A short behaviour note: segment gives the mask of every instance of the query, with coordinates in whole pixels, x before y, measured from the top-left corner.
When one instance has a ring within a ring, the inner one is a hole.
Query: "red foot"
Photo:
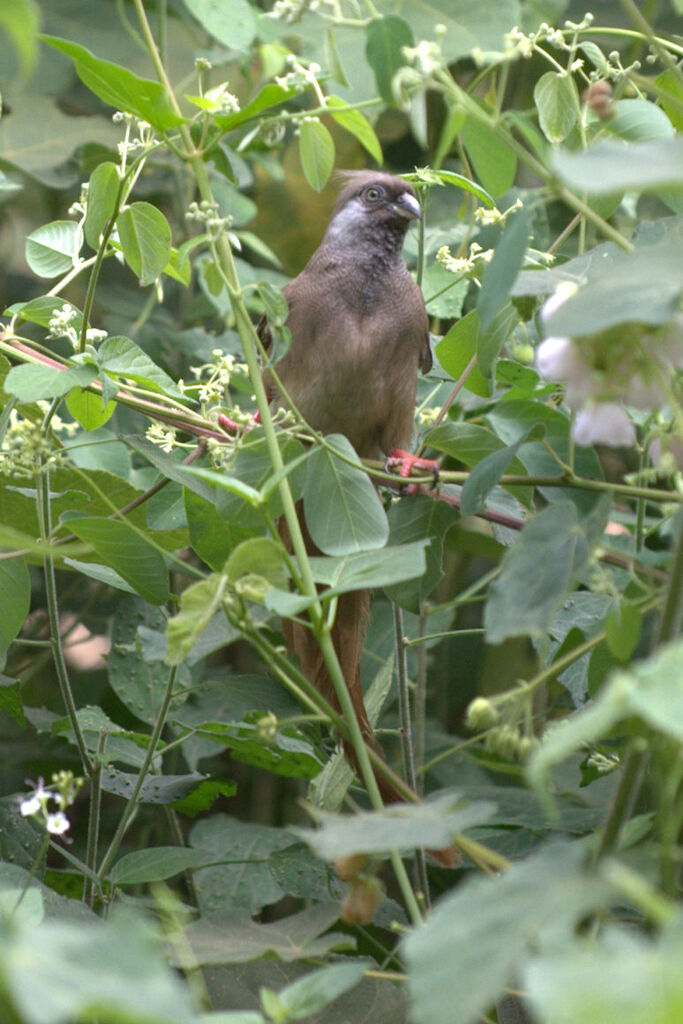
[[[433,473],[434,486],[438,485],[440,465],[437,460],[424,459],[396,447],[390,454],[385,464],[387,470],[391,471],[394,467],[399,467],[399,477],[405,480],[410,477],[413,468]],[[411,494],[417,491],[417,484],[406,489],[405,493]]]
[[[237,434],[240,429],[240,425],[221,412],[218,416],[218,424],[226,433]],[[245,432],[248,432],[261,422],[260,413],[257,411],[253,416],[251,422],[246,425]]]

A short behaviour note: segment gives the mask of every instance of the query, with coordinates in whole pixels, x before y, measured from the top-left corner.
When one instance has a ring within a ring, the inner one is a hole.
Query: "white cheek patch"
[[[329,225],[326,234],[327,239],[335,239],[354,234],[360,226],[365,225],[367,221],[367,212],[359,196],[350,201],[334,216]]]

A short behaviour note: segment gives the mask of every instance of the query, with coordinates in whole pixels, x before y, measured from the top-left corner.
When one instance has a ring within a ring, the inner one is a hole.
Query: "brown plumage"
[[[302,272],[283,289],[289,306],[287,325],[291,333],[291,347],[274,369],[297,410],[312,427],[325,434],[340,433],[347,437],[361,457],[378,458],[411,443],[418,369],[427,372],[431,366],[427,315],[421,290],[413,280],[402,257],[402,247],[408,225],[422,214],[412,186],[397,177],[373,171],[348,172],[323,240]],[[364,707],[359,667],[369,614],[369,593],[355,592],[340,597],[332,636],[362,733],[380,751]],[[298,656],[303,672],[334,707],[340,708],[316,641],[308,629],[287,621],[283,625],[287,647]],[[392,802],[402,799],[392,785],[377,777],[384,800]],[[272,376],[266,372],[265,383],[276,404],[285,404]],[[270,341],[267,325],[263,320],[258,329],[266,347]],[[357,770],[356,757],[349,743],[344,746],[348,758]],[[309,553],[319,554],[303,525]],[[284,539],[289,543],[286,525],[279,525]]]

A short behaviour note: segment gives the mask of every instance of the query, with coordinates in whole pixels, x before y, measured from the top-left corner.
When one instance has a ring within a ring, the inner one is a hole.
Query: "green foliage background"
[[[683,1007],[680,831],[683,823],[683,343],[682,332],[683,94],[680,0],[597,2],[592,13],[562,0],[305,1],[115,0],[16,1],[0,11],[0,301],[0,777],[0,1012],[12,1024],[353,1021],[465,1024],[526,1019],[545,1024],[679,1024]],[[415,448],[441,460],[441,483],[416,475],[419,493],[400,495],[381,465],[361,465],[345,437],[319,438],[302,422],[270,414],[261,382],[254,322],[265,312],[276,339],[273,371],[288,342],[282,287],[317,247],[333,203],[332,170],[366,166],[405,173],[418,189],[425,216],[405,248],[430,313],[436,368],[419,383]],[[368,754],[349,708],[329,632],[339,593],[372,588],[372,615],[362,667],[368,710],[406,793],[406,804],[382,808]],[[313,691],[282,647],[281,619],[308,621],[339,691],[341,715]],[[545,335],[571,339],[593,388],[587,400],[540,376],[533,357]],[[579,417],[592,402],[617,404],[634,444],[596,448],[575,442]],[[293,509],[299,499],[322,556],[307,557]],[[334,741],[340,733],[355,746],[363,778],[355,780]],[[448,870],[424,853],[454,844],[462,858]],[[284,551],[275,523],[287,518],[294,553]],[[648,398],[628,401],[637,376]]]

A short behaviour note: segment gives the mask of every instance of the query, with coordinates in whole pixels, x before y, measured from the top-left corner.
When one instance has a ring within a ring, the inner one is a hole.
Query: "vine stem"
[[[101,785],[102,763],[108,733],[103,729],[99,736],[97,749],[93,764],[93,768],[90,779],[90,790],[88,828],[86,852],[86,863],[92,875],[86,876],[84,890],[84,901],[92,908],[94,901],[96,887],[93,878],[96,864],[101,810],[101,799],[102,789]]]
[[[157,751],[157,746],[167,719],[168,713],[173,695],[177,667],[173,666],[170,670],[161,706],[151,735],[146,753],[131,794],[125,807],[114,835],[100,865],[98,872],[98,878],[101,884],[112,864],[131,819],[136,809],[140,793]]]
[[[54,561],[49,544],[49,539],[52,531],[49,466],[45,465],[44,470],[37,478],[37,507],[41,537],[48,549],[43,557],[43,565],[46,593],[46,600],[51,636],[51,644],[56,673],[62,698],[74,735],[81,761],[84,774],[90,779],[93,771],[93,765],[89,756],[83,733],[81,729],[64,654],[60,630],[58,597],[56,583]]]
[[[378,810],[384,806],[369,756],[338,659],[317,591],[289,482],[284,474],[278,484],[278,491],[301,577],[302,593],[315,599],[309,612],[313,630],[350,733],[350,738],[372,806]],[[215,241],[222,271],[228,284],[232,310],[241,340],[273,469],[277,474],[285,469],[258,362],[258,338],[244,303],[230,244],[225,232]],[[133,0],[143,35],[158,77],[165,89],[171,106],[178,115],[182,114],[150,28],[142,0]],[[214,199],[206,167],[195,148],[188,126],[182,123],[178,128],[186,154],[186,159],[193,172],[201,199],[213,205]],[[392,865],[408,911],[414,924],[421,923],[422,916],[404,866],[398,852],[391,853]]]

